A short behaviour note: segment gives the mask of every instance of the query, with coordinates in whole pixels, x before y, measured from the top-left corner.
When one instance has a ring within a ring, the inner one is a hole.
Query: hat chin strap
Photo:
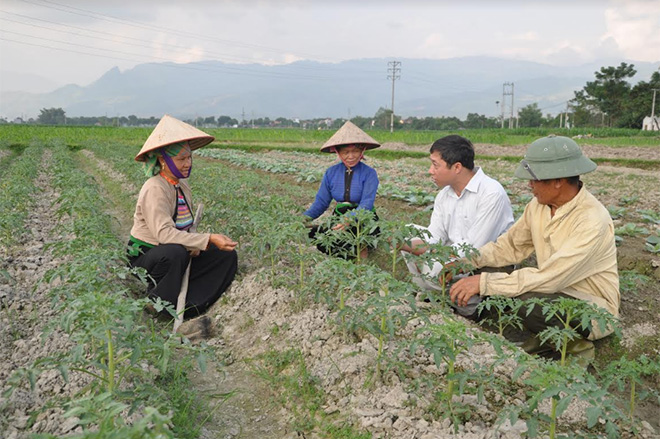
[[[161,155],[162,156],[170,171],[176,178],[180,179],[184,179],[189,177],[191,173],[192,167],[192,162],[188,172],[188,174],[184,176],[177,167],[172,160],[167,154],[163,152]]]

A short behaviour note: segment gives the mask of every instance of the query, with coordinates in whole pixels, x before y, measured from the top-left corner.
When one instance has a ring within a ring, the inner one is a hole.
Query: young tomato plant
[[[498,328],[499,335],[503,337],[504,331],[508,326],[518,329],[523,329],[523,319],[518,315],[518,311],[523,307],[524,301],[518,300],[510,297],[494,296],[482,301],[477,307],[478,314],[487,313],[493,316],[492,318],[486,318],[481,321],[492,325]]]
[[[418,336],[410,347],[413,352],[420,346],[424,347],[432,356],[436,365],[439,369],[446,368],[446,380],[444,392],[439,395],[447,408],[444,412],[445,416],[452,420],[456,433],[460,422],[460,411],[455,406],[453,398],[462,387],[458,385],[468,379],[468,371],[460,373],[456,370],[456,360],[460,354],[468,351],[473,345],[479,341],[479,335],[470,332],[465,324],[453,318],[453,316],[446,315],[442,324],[433,324],[422,327],[418,331]]]

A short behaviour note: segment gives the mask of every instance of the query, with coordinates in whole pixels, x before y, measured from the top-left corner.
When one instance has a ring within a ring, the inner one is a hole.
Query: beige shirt
[[[176,229],[173,219],[173,215],[177,206],[177,193],[175,187],[159,174],[150,178],[145,182],[140,191],[134,215],[134,222],[130,235],[140,240],[154,245],[165,244],[181,244],[189,250],[203,250],[207,249],[210,233],[192,233]],[[192,208],[190,188],[185,180],[179,180],[179,185]]]
[[[535,252],[537,260],[537,267],[527,267],[516,270],[511,273],[482,273],[480,280],[480,295],[485,296],[499,295],[513,297],[529,292],[546,293],[564,293],[573,297],[591,302],[618,317],[620,303],[619,282],[613,222],[606,208],[583,187],[573,199],[556,210],[555,215],[551,218],[550,207],[539,204],[535,198],[527,205],[521,218],[501,237],[479,249],[480,254],[472,261],[479,267],[489,266],[498,267],[519,263]]]

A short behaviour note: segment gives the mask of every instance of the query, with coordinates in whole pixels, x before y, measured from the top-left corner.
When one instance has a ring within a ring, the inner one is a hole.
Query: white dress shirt
[[[458,247],[461,244],[468,244],[477,249],[489,242],[494,241],[512,225],[514,221],[511,203],[504,189],[500,183],[484,173],[481,168],[475,167],[476,172],[459,196],[450,186],[444,187],[436,196],[430,224],[428,228],[430,235],[426,241],[430,244],[442,243],[444,245],[456,246],[458,257],[464,256]]]

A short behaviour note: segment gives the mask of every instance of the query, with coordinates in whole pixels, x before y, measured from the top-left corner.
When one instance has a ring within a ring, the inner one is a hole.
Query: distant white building
[[[649,116],[646,116],[643,121],[642,130],[660,131],[660,117],[656,115],[653,119]]]

